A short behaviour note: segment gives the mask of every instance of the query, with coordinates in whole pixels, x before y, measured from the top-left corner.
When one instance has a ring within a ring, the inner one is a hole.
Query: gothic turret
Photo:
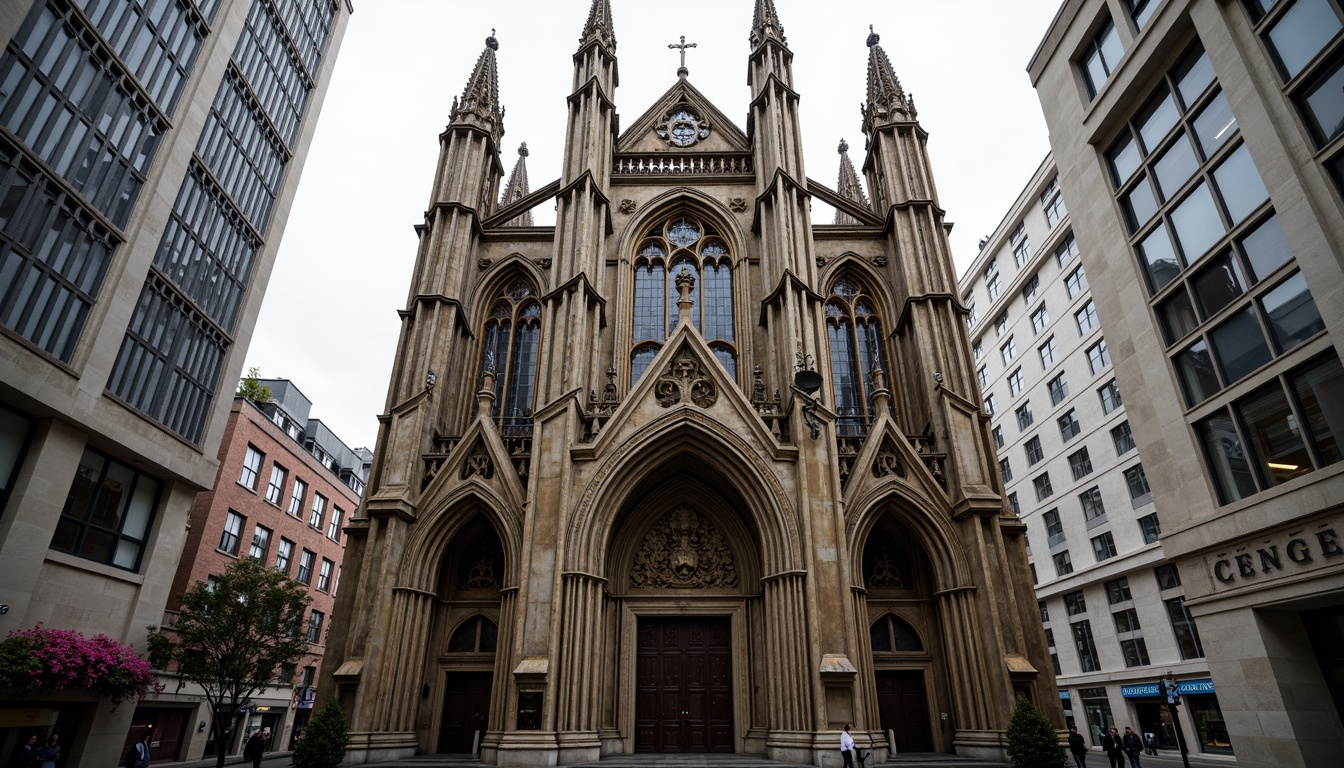
[[[610,0],[594,0],[590,9],[590,13],[581,35],[580,40],[581,47],[591,41],[596,41],[604,46],[614,53],[616,46],[610,4]]]
[[[772,0],[756,0],[753,19],[750,41],[753,48],[758,46],[767,39],[774,39],[785,45],[787,44],[783,28]]]
[[[860,204],[866,208],[869,204],[861,182],[848,154],[849,145],[843,138],[839,144],[838,151],[841,159],[836,190],[842,196]],[[835,216],[834,223],[840,225],[857,225],[861,223],[853,217],[837,209]]]
[[[913,104],[907,97],[886,53],[879,44],[880,37],[870,25],[870,34],[867,39],[869,54],[867,74],[867,102],[863,109],[863,130],[870,138],[877,127],[896,120],[913,118]]]
[[[503,120],[504,110],[500,107],[499,100],[496,52],[499,46],[493,32],[485,41],[486,47],[479,57],[467,82],[460,100],[455,99],[449,122],[471,124],[488,131],[497,146],[504,133]]]
[[[518,159],[513,169],[500,200],[500,209],[527,196],[530,192],[526,164],[526,159],[529,153],[525,142],[518,147]],[[504,226],[533,226],[533,220],[531,211],[527,210],[506,222]]]

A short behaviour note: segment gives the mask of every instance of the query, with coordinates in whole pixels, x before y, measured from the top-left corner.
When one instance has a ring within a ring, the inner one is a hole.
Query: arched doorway
[[[442,689],[438,721],[437,751],[441,753],[466,754],[476,751],[488,728],[498,636],[500,596],[504,571],[503,549],[494,530],[483,517],[478,516],[465,525],[445,554],[439,576],[437,626],[442,628],[436,658]]]
[[[931,570],[915,537],[890,514],[878,522],[869,535],[863,553],[862,567],[869,614],[869,635],[879,729],[893,738],[896,753],[941,752],[938,730],[936,691],[942,676],[932,651],[937,647],[937,614]]]

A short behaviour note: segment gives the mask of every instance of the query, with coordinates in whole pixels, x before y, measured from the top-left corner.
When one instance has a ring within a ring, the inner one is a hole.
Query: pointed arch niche
[[[433,708],[434,745],[427,751],[455,754],[470,753],[477,737],[503,727],[501,701],[507,687],[496,669],[497,651],[508,643],[507,632],[501,633],[502,592],[505,582],[505,554],[499,537],[484,515],[477,513],[457,531],[441,559],[437,580],[435,613],[430,636],[430,664],[434,673],[426,678],[440,681]]]
[[[861,571],[867,600],[860,599],[863,634],[872,676],[868,692],[870,710],[876,713],[870,724],[884,732],[895,732],[897,752],[951,751],[937,717],[940,712],[949,711],[945,697],[947,674],[941,652],[941,625],[933,570],[918,537],[890,512],[882,516],[869,533],[862,552]]]

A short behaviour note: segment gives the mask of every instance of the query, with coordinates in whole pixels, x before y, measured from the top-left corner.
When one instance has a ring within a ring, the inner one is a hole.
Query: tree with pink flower
[[[44,628],[40,623],[32,629],[13,631],[0,643],[0,689],[7,689],[20,698],[39,692],[72,689],[88,690],[112,700],[114,706],[131,697],[138,701],[147,695],[161,693],[162,687],[148,660],[136,653],[133,646],[124,646],[104,633],[88,638],[76,631]]]

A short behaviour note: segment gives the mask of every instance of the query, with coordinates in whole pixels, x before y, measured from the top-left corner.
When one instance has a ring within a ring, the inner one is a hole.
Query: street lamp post
[[[1166,704],[1170,716],[1173,722],[1184,768],[1191,768],[1188,756],[1188,751],[1177,709],[1181,703],[1180,697],[1179,686],[1172,673],[1168,672],[1159,682],[1159,691]]]

